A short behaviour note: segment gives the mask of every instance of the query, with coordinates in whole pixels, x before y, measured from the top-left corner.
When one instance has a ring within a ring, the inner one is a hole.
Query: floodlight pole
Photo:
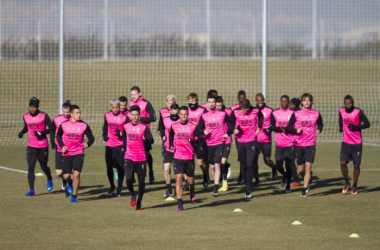
[[[325,41],[324,20],[321,20],[320,25],[320,57],[322,60],[325,56],[324,54],[325,46]]]
[[[256,23],[255,18],[253,18],[252,23],[253,28],[252,33],[253,31],[252,36],[252,40],[253,52],[252,56],[254,57],[258,56],[256,54]]]
[[[184,18],[183,20],[182,26],[183,36],[183,59],[187,58],[186,57],[186,22]]]
[[[104,48],[103,59],[106,60],[108,59],[108,0],[104,0]]]
[[[0,62],[1,60],[1,56],[2,58],[1,52],[2,44],[1,29],[1,10],[2,4],[1,0],[0,1]]]
[[[316,59],[317,57],[317,20],[317,0],[313,0],[312,3],[312,59]]]
[[[211,58],[211,51],[210,34],[210,0],[206,0],[206,16],[207,32],[207,60],[210,60]]]
[[[41,23],[42,22],[38,21],[38,61],[41,61]]]
[[[59,108],[58,106],[60,115],[61,113],[61,108],[63,104],[64,92],[64,0],[60,0],[60,37],[59,56]]]
[[[267,76],[267,0],[263,0],[263,19],[262,38],[262,93],[265,99],[266,98]]]

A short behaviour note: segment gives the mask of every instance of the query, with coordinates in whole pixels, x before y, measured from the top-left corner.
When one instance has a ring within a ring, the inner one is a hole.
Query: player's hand
[[[35,131],[34,134],[37,138],[39,138],[43,135],[42,132],[38,131]]]
[[[204,134],[207,135],[209,134],[209,131],[208,130],[204,130]]]
[[[259,134],[261,129],[259,128],[257,128],[255,132],[257,134]]]
[[[350,131],[354,131],[354,125],[352,124],[348,124],[348,126],[346,127],[348,127]]]
[[[115,135],[119,137],[122,137],[123,135],[122,131],[121,131],[118,129],[117,128]]]
[[[170,149],[173,150],[175,148],[172,146],[170,146]]]
[[[56,145],[55,142],[51,142],[51,147],[53,150],[56,149]]]
[[[66,153],[68,150],[66,146],[63,146],[62,149],[62,153]]]
[[[302,128],[298,128],[297,130],[297,134],[300,134],[302,132]]]
[[[109,138],[107,136],[103,136],[103,140],[106,142],[107,142]]]
[[[121,151],[124,152],[124,148],[121,148]]]
[[[280,127],[280,129],[282,132],[286,132],[284,127]]]
[[[191,144],[193,144],[193,139],[192,138],[188,138],[188,142]]]
[[[85,142],[82,144],[84,148],[88,148],[88,144],[89,143]]]
[[[160,131],[159,130],[155,133],[160,134]]]
[[[19,139],[23,138],[23,133],[20,132],[18,135],[18,138],[21,138]]]
[[[143,136],[142,139],[144,142],[146,140],[145,136]]]
[[[270,131],[269,128],[267,128],[263,130],[266,135],[270,135]]]
[[[163,136],[162,139],[164,142],[167,140],[166,136]]]
[[[228,134],[227,133],[223,135],[224,138],[228,138]]]
[[[234,129],[233,133],[234,131],[234,134],[237,134],[241,131],[237,129]]]
[[[320,134],[320,130],[318,128],[316,131],[317,136],[318,135]]]

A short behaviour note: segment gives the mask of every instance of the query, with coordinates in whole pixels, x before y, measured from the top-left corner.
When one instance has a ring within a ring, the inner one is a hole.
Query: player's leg
[[[349,181],[349,175],[348,177],[349,172],[348,165],[347,167],[348,162],[352,160],[351,154],[351,150],[350,146],[346,143],[342,142],[341,146],[340,155],[340,160],[341,172],[343,176],[345,183],[344,187],[342,190],[342,194],[346,194],[351,186],[351,184]]]
[[[124,162],[124,170],[126,178],[127,187],[131,195],[131,199],[130,204],[133,208],[136,204],[136,194],[134,190],[133,183],[133,177],[135,169],[134,165],[136,164],[133,161],[125,159]]]
[[[177,211],[182,211],[183,209],[183,202],[182,197],[183,193],[182,186],[182,177],[185,171],[184,172],[184,167],[182,163],[183,161],[176,159],[174,159],[173,162],[173,167],[175,176],[176,184],[176,193],[177,197],[178,205]]]
[[[84,161],[84,155],[82,154],[78,155],[73,156],[72,167],[73,165],[72,177],[73,175],[73,192],[71,200],[72,204],[76,202],[77,194],[80,184],[80,174],[82,170]]]
[[[153,159],[150,151],[152,148],[150,144],[146,143],[147,144],[149,145],[147,149],[146,150],[146,161],[149,168],[149,182],[150,184],[154,184],[155,181],[153,169]]]
[[[142,206],[141,205],[144,193],[145,193],[145,186],[146,168],[146,162],[138,162],[138,164],[136,164],[136,169],[138,180],[139,189],[138,192],[138,197],[136,205],[136,210],[142,210]]]
[[[109,181],[110,187],[108,194],[109,197],[113,196],[116,186],[115,188],[114,179],[114,174],[113,169],[115,165],[118,170],[118,167],[116,163],[116,159],[115,156],[113,156],[112,148],[107,146],[105,148],[105,156],[107,175]],[[118,178],[119,180],[119,177]]]
[[[257,150],[256,148],[255,156],[253,164],[253,172],[255,180],[255,187],[258,187],[260,184],[259,175],[258,170],[259,172],[259,168],[258,161],[261,150],[260,152],[260,146],[258,146]],[[259,142],[258,145],[260,145]]]
[[[294,184],[291,186],[294,187],[300,186],[300,178],[298,176],[297,167],[295,163],[296,160],[294,156],[293,159],[291,163],[292,175],[294,180]]]
[[[123,151],[122,150],[122,146],[121,146],[113,148],[113,152],[115,157],[116,162],[117,162],[116,166],[119,174],[118,179],[117,196],[120,197],[121,195],[123,184],[125,174],[123,164],[124,156],[125,152]]]
[[[194,164],[194,160],[187,160],[185,169],[186,175],[188,179],[188,181],[190,188],[190,202],[195,202],[195,189],[194,174],[195,168]]]
[[[35,178],[35,171],[34,173],[36,163],[38,158],[38,150],[35,148],[27,146],[26,152],[26,156],[28,167],[28,173],[27,178],[28,176],[29,191],[24,195],[29,196],[35,196],[34,186]]]
[[[360,173],[360,168],[362,152],[362,144],[356,144],[351,146],[353,151],[352,155],[354,167],[353,176],[353,186],[351,192],[351,194],[357,194],[357,185]]]
[[[61,178],[62,178],[62,190],[66,190],[66,187],[67,183],[64,179],[63,177],[62,164],[62,152],[60,152],[56,151],[55,156],[55,163],[56,175]]]
[[[291,189],[290,187],[292,175],[292,170],[291,166],[292,160],[291,158],[285,158],[286,177],[286,193],[291,193]]]
[[[46,148],[40,148],[39,150],[39,154],[38,159],[40,166],[42,170],[45,174],[47,178],[47,191],[49,192],[52,190],[53,186],[53,184],[51,172],[50,168],[47,165],[48,161],[48,157],[49,153],[48,147],[44,147]]]
[[[257,143],[254,142],[246,144],[246,175],[246,198],[251,198],[252,182],[254,173],[253,172],[253,165],[254,159],[256,155],[256,144]]]

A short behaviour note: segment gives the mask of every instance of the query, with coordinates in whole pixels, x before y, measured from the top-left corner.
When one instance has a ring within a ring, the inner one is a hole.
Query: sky
[[[175,35],[193,38],[205,43],[207,39],[206,10],[206,0],[108,0],[108,36],[114,36],[140,38],[160,34]],[[354,43],[368,39],[376,35],[380,38],[380,0],[317,0],[317,38],[329,43]],[[41,37],[59,39],[59,24],[60,0],[0,0],[1,10],[1,28],[0,32],[2,42],[10,38],[23,40],[38,36],[39,25]],[[257,43],[261,42],[262,32],[262,0],[210,0],[210,35],[212,40]],[[268,42],[273,44],[296,43],[311,47],[312,39],[312,0],[268,0]],[[65,34],[84,36],[96,33],[100,38],[104,35],[105,0],[65,0],[64,16]]]

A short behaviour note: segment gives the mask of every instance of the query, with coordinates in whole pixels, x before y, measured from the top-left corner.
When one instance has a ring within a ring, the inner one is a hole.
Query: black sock
[[[146,157],[146,159],[149,169],[150,172],[153,172],[153,160],[152,155],[150,155]]]
[[[255,180],[257,183],[260,182],[259,178],[257,177],[255,177]]]
[[[63,180],[62,178],[62,183],[65,187],[67,183],[64,179]]]
[[[190,194],[193,196],[195,192],[195,188],[194,187],[190,187]]]
[[[139,188],[138,193],[139,197],[138,195],[138,200],[140,200],[140,204],[141,203],[145,190],[145,183],[143,182],[141,183],[139,183]]]
[[[129,192],[130,192],[132,196],[136,196],[133,186],[133,184],[132,179],[127,179],[127,186],[129,190]]]
[[[353,185],[353,187],[357,187],[357,182],[354,182]]]
[[[183,203],[182,199],[178,199],[178,205],[183,205]]]
[[[76,195],[72,195],[73,198],[76,198],[78,196]]]
[[[346,181],[344,182],[348,184],[349,183],[349,179],[347,178],[343,179]]]

